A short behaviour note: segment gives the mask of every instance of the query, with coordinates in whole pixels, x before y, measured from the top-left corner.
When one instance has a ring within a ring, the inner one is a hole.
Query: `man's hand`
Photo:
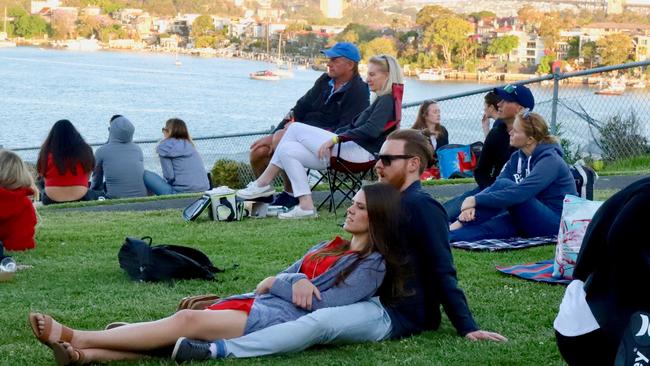
[[[458,220],[462,223],[470,222],[475,220],[475,213],[476,209],[474,208],[470,208],[461,212],[458,218]]]
[[[330,157],[331,155],[331,150],[334,145],[334,143],[332,139],[330,139],[323,143],[319,149],[318,154],[319,159],[325,159]]]
[[[276,279],[276,277],[274,276],[270,276],[261,281],[256,287],[255,292],[257,294],[264,294],[269,292],[274,283]]]
[[[312,302],[314,295],[318,300],[322,300],[321,299],[320,291],[309,280],[305,279],[301,279],[293,284],[292,289],[292,301],[295,305],[299,307],[307,310],[311,310]]]
[[[507,338],[497,333],[480,330],[476,330],[465,335],[465,339],[466,338],[473,341],[484,340],[489,340],[497,342],[504,342],[508,340]]]

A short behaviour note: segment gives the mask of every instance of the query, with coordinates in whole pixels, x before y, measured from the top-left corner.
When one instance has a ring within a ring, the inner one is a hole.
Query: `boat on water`
[[[3,48],[16,47],[16,43],[8,40],[0,40],[0,48]]]
[[[96,51],[102,49],[99,43],[96,39],[93,38],[89,39],[83,39],[69,40],[65,41],[64,45],[63,45],[65,49],[76,51]]]
[[[273,71],[269,70],[264,70],[255,72],[249,74],[250,79],[261,80],[272,81],[276,81],[280,80],[280,76]]]
[[[427,69],[423,71],[418,73],[417,74],[418,79],[424,81],[438,81],[445,80],[445,76],[443,72],[441,71],[431,69]]]
[[[600,95],[621,95],[625,92],[626,86],[624,82],[611,82],[607,87],[603,88],[600,89],[595,92],[595,94]]]

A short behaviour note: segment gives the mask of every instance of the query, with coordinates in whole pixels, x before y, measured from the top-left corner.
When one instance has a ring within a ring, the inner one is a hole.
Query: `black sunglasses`
[[[412,155],[397,155],[379,154],[381,155],[377,155],[377,159],[381,161],[383,165],[387,167],[391,165],[392,161],[402,159],[409,159],[415,157]]]

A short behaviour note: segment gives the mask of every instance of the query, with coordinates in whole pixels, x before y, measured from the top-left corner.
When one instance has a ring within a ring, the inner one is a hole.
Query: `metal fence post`
[[[550,132],[552,135],[556,135],[558,131],[557,130],[557,109],[559,90],[559,78],[560,68],[556,66],[553,71],[553,90],[552,107],[552,111],[550,125]]]

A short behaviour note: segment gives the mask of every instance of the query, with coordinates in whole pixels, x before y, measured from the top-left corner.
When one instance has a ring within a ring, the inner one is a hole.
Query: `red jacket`
[[[29,197],[35,193],[29,188],[21,188],[14,190],[8,190],[0,187],[0,238],[6,250],[22,250],[31,249],[35,247],[34,235],[37,222],[35,209]]]

